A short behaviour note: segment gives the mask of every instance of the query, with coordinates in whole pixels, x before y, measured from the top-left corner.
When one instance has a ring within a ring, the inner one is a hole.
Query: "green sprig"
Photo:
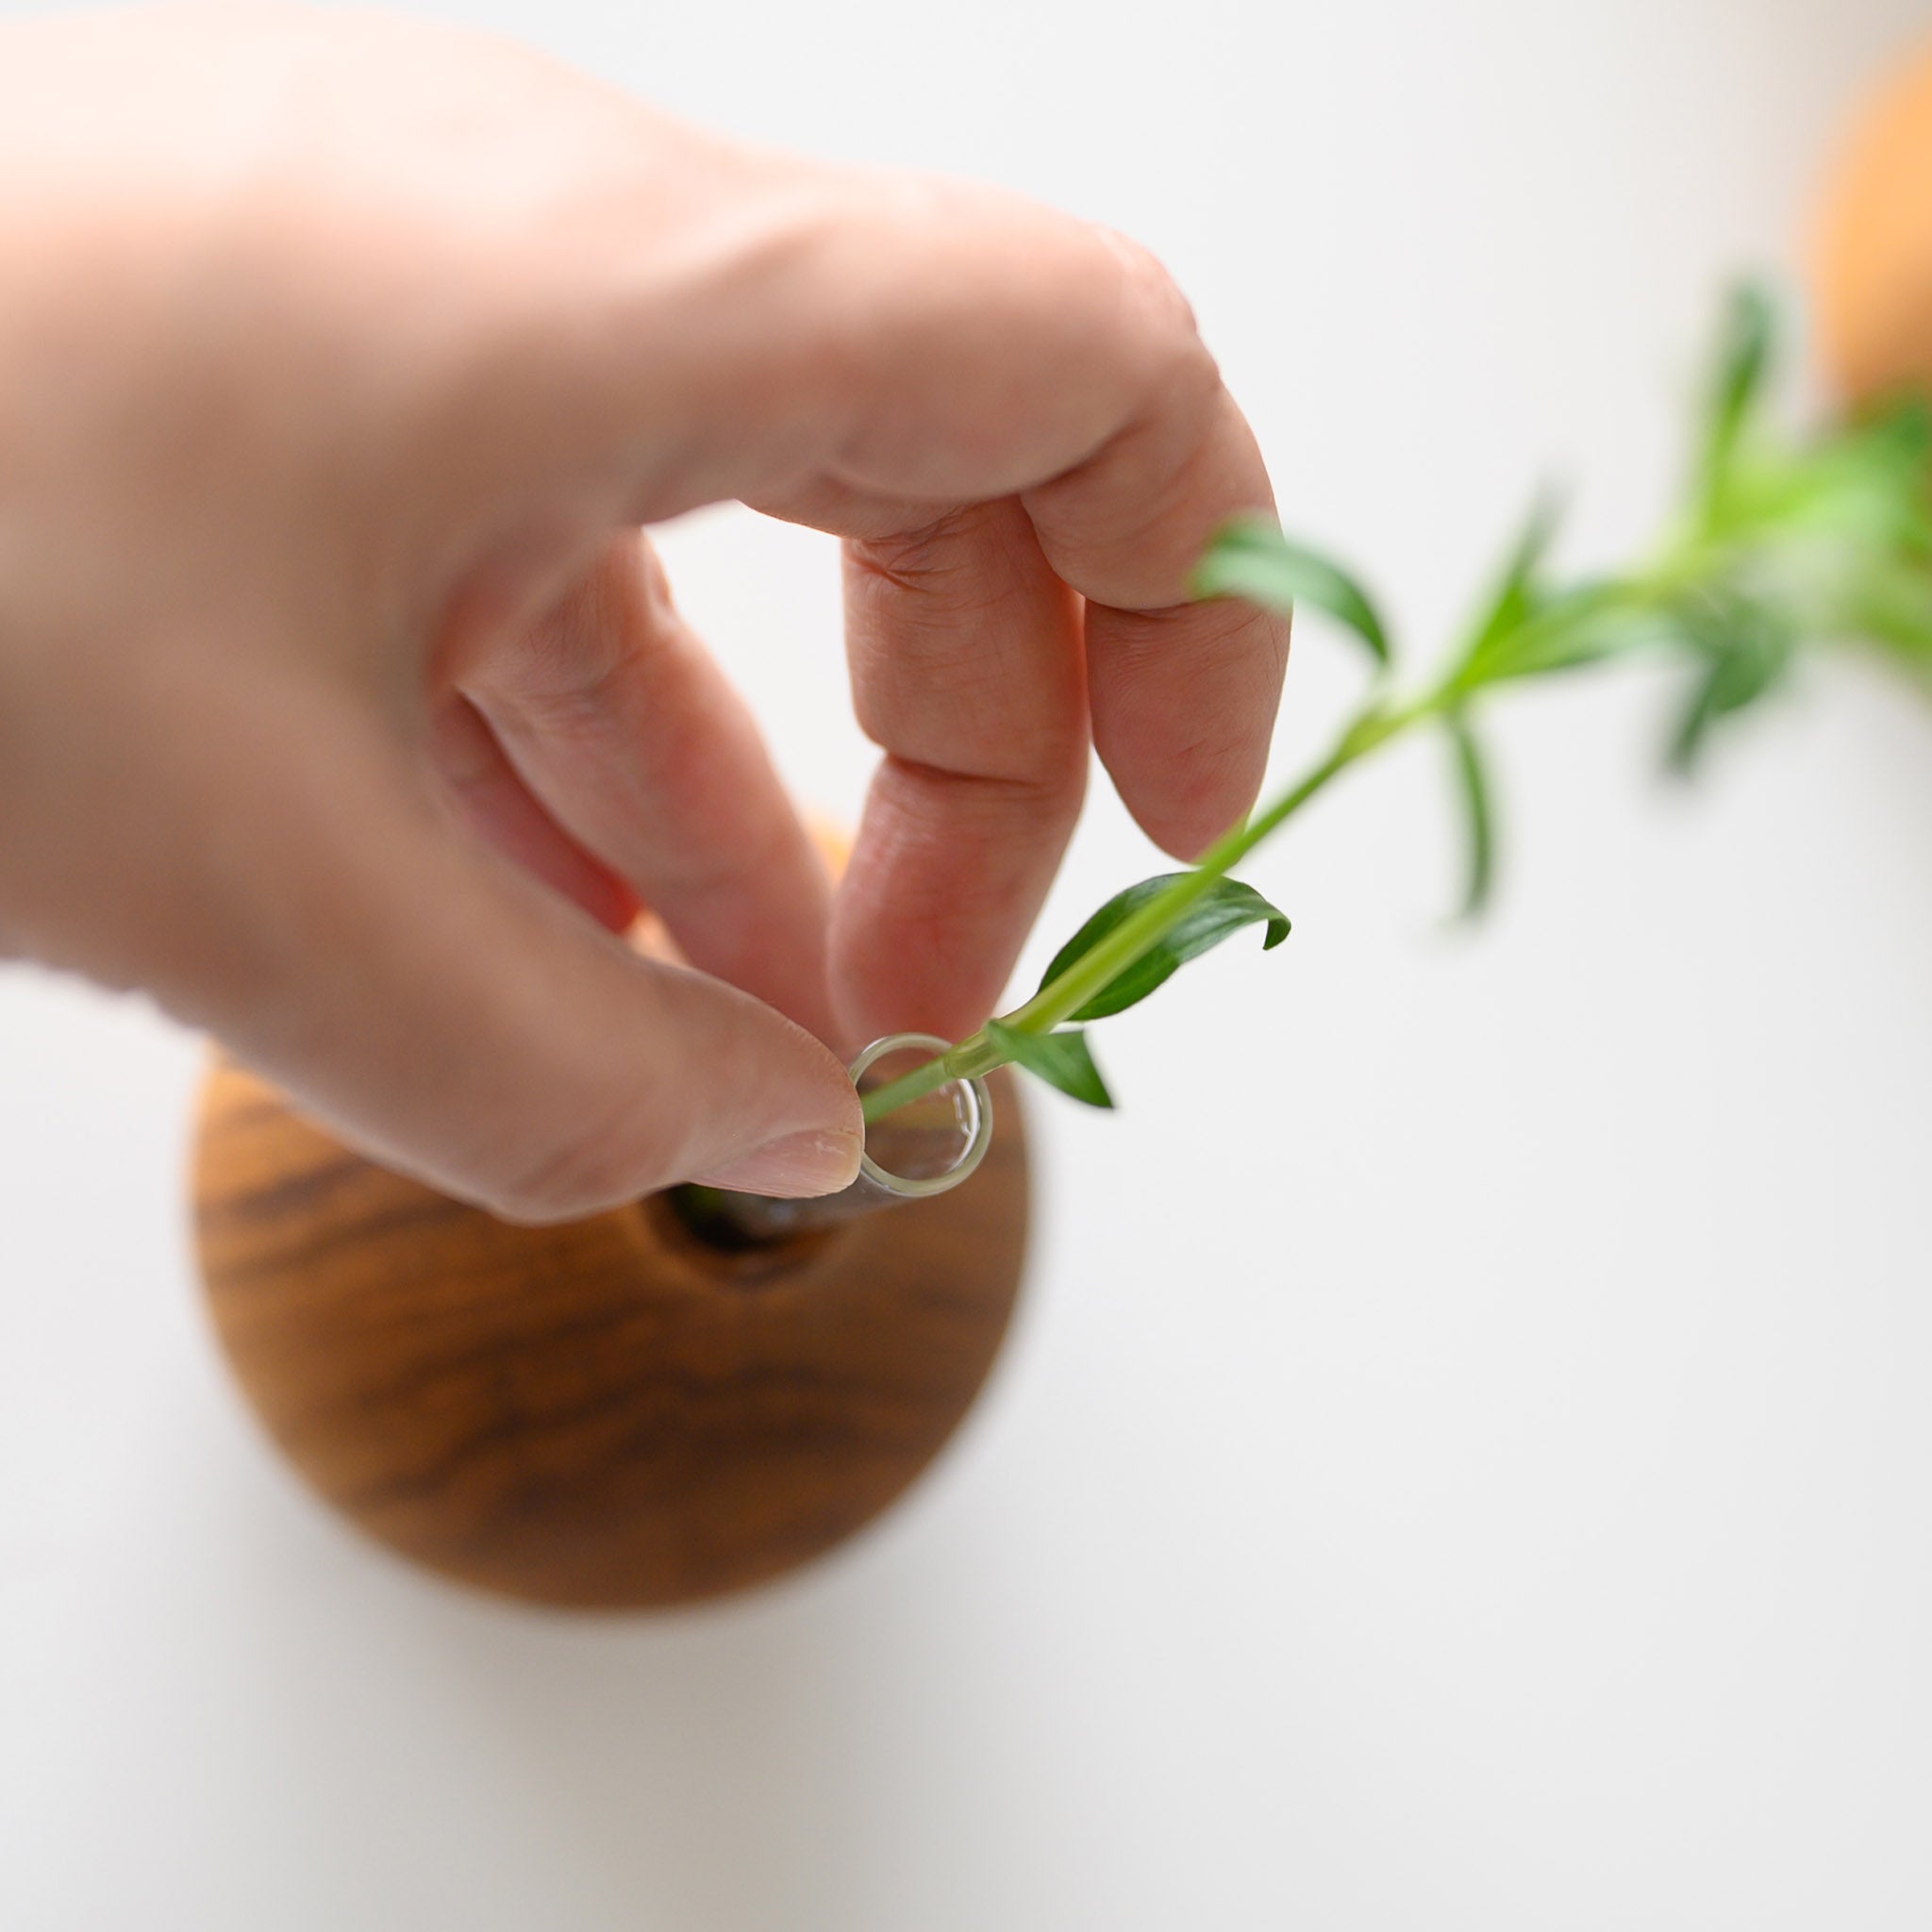
[[[1189,962],[1251,924],[1263,924],[1266,950],[1288,937],[1288,918],[1231,871],[1346,770],[1418,727],[1445,736],[1469,842],[1464,911],[1480,912],[1492,892],[1497,843],[1494,798],[1475,717],[1495,689],[1612,661],[1658,657],[1681,666],[1684,692],[1665,757],[1674,770],[1692,770],[1717,729],[1785,684],[1807,643],[1868,645],[1932,689],[1932,412],[1918,399],[1803,437],[1781,428],[1765,407],[1776,354],[1776,306],[1761,288],[1747,285],[1729,298],[1702,398],[1682,508],[1653,552],[1627,572],[1562,582],[1549,562],[1558,517],[1553,497],[1541,496],[1444,672],[1406,699],[1391,694],[1396,651],[1375,603],[1351,572],[1261,519],[1241,519],[1214,540],[1194,575],[1196,595],[1234,596],[1288,615],[1298,601],[1321,608],[1361,640],[1376,663],[1376,685],[1315,767],[1218,842],[1193,870],[1147,879],[1108,900],[1055,957],[1034,996],[932,1060],[864,1098],[869,1122],[956,1078],[1016,1063],[1088,1105],[1113,1105],[1080,1026],[1139,1004]]]

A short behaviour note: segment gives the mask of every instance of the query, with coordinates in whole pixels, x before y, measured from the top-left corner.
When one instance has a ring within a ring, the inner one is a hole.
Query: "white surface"
[[[1102,1122],[1044,1103],[1048,1196],[1026,1317],[991,1398],[938,1477],[858,1548],[793,1584],[721,1612],[633,1626],[544,1621],[448,1593],[351,1541],[281,1475],[227,1393],[193,1309],[179,1195],[193,1048],[133,1005],[0,973],[0,1924],[12,1932],[348,1932],[348,1928],[675,1928],[675,1932],[1043,1932],[1063,1927],[1905,1932],[1932,1917],[1932,1276],[1924,1208],[1932,1100],[1932,718],[1872,676],[1835,668],[1728,747],[1693,795],[1651,780],[1657,691],[1583,685],[1502,717],[1509,849],[1502,916],[1474,940],[1438,932],[1456,861],[1429,754],[1362,775],[1252,870],[1298,922],[1281,954],[1238,948],[1104,1041],[1126,1111]],[[1681,381],[1719,278],[1738,262],[1791,262],[1801,204],[1854,89],[1924,15],[1911,0],[1443,0],[1123,8],[1091,1],[607,7],[506,0],[489,17],[685,111],[770,141],[993,175],[1139,232],[1177,269],[1264,437],[1291,521],[1366,560],[1412,636],[1437,636],[1549,467],[1582,483],[1573,555],[1606,558],[1664,500]],[[827,545],[720,512],[669,539],[685,602],[758,703],[800,789],[839,808],[857,801],[865,759],[844,712]],[[1092,812],[1042,934],[1049,942],[1150,859],[1109,800]],[[1282,765],[1315,741],[1353,685],[1353,662],[1308,625],[1292,675]]]

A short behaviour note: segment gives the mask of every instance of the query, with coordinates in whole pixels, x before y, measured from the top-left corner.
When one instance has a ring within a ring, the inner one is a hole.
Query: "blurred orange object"
[[[1814,287],[1826,365],[1843,395],[1860,403],[1909,389],[1932,390],[1932,46],[1907,63],[1860,110],[1826,189],[1814,255]]]

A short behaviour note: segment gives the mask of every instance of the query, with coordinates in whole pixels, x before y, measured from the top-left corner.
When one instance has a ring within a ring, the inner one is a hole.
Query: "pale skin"
[[[0,27],[0,950],[153,994],[386,1162],[516,1220],[576,1216],[686,1178],[793,1195],[837,1189],[855,1173],[862,1124],[840,1056],[889,1028],[963,1034],[992,1010],[1079,814],[1091,746],[1145,831],[1172,855],[1192,857],[1250,808],[1260,782],[1287,652],[1286,625],[1241,606],[1186,602],[1187,570],[1213,528],[1273,501],[1256,444],[1171,280],[1130,242],[1009,195],[958,183],[837,168],[729,144],[501,42],[379,16],[201,8]],[[741,704],[675,611],[644,526],[726,499],[825,531],[843,541],[847,645],[857,717],[884,754],[836,894]],[[641,903],[661,916],[691,969],[646,960],[617,936]]]

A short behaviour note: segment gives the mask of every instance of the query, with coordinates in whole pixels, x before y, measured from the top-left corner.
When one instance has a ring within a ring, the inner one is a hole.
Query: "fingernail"
[[[850,1184],[858,1174],[862,1142],[859,1137],[834,1131],[806,1130],[783,1136],[724,1166],[698,1177],[707,1185],[783,1197],[813,1196],[836,1191]]]

